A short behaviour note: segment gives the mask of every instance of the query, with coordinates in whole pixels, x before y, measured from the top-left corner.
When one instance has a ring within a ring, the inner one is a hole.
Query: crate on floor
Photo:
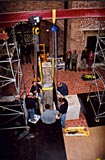
[[[67,112],[66,119],[67,120],[79,119],[80,110],[81,106],[78,98],[76,94],[74,95],[68,95],[64,97],[67,99],[68,103],[68,108]]]

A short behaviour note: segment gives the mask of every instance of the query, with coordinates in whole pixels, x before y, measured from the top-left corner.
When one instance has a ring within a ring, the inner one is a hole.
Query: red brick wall
[[[6,1],[3,2],[3,0],[0,4],[0,12],[13,12],[17,11],[15,12],[20,11],[38,10],[47,9],[59,9],[64,8],[64,4],[63,0],[54,1],[46,0],[42,1],[38,2],[40,1],[28,0],[30,1],[26,0],[20,0],[22,1],[17,0],[17,1],[8,0]],[[100,1],[100,2],[96,0],[97,1],[77,1],[73,0],[72,3],[70,0],[69,3],[69,8],[90,8],[103,7],[105,6],[105,2],[104,1]]]
[[[25,11],[36,10],[53,9],[59,9],[64,8],[64,4],[63,1],[42,1],[40,2],[31,0],[29,1],[15,1],[8,2],[10,1],[4,2],[3,1],[0,5],[0,12],[10,12]],[[84,48],[85,44],[84,34],[82,30],[81,29],[81,25],[83,20],[81,19],[72,19],[68,20],[68,26],[67,43],[67,48],[71,48],[71,50],[77,49],[77,52],[80,53],[82,52],[80,51]],[[103,7],[105,6],[105,2],[93,1],[74,1],[75,0],[71,1],[73,2],[69,1],[69,8],[90,8],[99,7]],[[57,25],[59,26],[58,37],[58,54],[63,54],[63,47],[64,41],[63,30],[64,20],[57,20]],[[51,51],[53,52],[53,45],[51,41],[50,42]],[[91,22],[92,24],[92,21]]]
[[[80,58],[82,50],[85,46],[86,44],[86,40],[87,40],[85,36],[84,36],[87,31],[88,33],[90,29],[91,33],[93,28],[93,33],[95,29],[95,25],[97,25],[97,19],[93,20],[95,19],[93,18],[94,19],[90,18],[89,17],[87,21],[85,17],[85,21],[84,19],[72,19],[68,20],[68,35],[67,40],[68,38],[67,44],[67,48],[71,48],[71,50],[72,50],[76,49],[78,54],[79,54],[78,63],[79,66],[80,62]],[[72,1],[72,3],[69,3],[71,8],[98,8],[105,7],[105,1],[103,2],[102,0],[101,2],[97,1],[86,1],[88,2],[84,1]],[[86,20],[85,26],[84,24],[84,28],[88,28],[87,29],[86,31],[81,30],[83,29],[82,26],[83,25]],[[98,30],[97,26],[96,27]]]
[[[82,1],[72,1],[72,4],[69,5],[73,8],[91,8],[104,7],[105,6],[105,2],[104,1],[100,1],[96,0],[97,1],[93,0],[95,1],[91,0],[87,1],[83,0],[84,1],[80,0]]]
[[[29,0],[31,1],[16,1],[8,2],[10,1],[4,2],[3,1],[0,5],[0,12],[4,13],[5,12],[10,12],[25,11],[39,10],[46,9],[59,9],[63,8],[64,4],[62,1],[61,1],[54,3],[54,1],[43,1],[39,2],[37,1],[33,1]]]

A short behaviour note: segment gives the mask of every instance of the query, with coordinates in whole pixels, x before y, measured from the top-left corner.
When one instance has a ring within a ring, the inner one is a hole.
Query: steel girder
[[[4,26],[13,25],[15,23],[19,22],[28,21],[28,18],[31,16],[38,16],[42,17],[43,20],[47,20],[52,19],[52,10],[37,10],[35,11],[28,11],[14,12],[4,13],[0,13],[0,26]],[[105,8],[87,8],[83,9],[84,8],[80,9],[57,9],[56,12],[56,19],[61,19],[78,18],[105,18]]]

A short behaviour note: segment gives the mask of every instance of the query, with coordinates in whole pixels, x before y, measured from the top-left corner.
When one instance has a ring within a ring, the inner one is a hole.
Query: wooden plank
[[[67,156],[67,160],[75,160],[78,156],[78,160],[94,160],[92,159],[97,160],[95,159],[100,158],[104,159],[105,155],[105,146],[104,148],[105,142],[105,137],[104,139],[105,131],[105,126],[98,126],[100,127],[95,127],[89,128],[90,134],[90,136],[88,137],[70,136],[66,136],[64,133],[64,139],[65,145]]]
[[[0,97],[0,102],[11,102],[15,101],[15,97],[13,96],[2,96],[4,97]]]

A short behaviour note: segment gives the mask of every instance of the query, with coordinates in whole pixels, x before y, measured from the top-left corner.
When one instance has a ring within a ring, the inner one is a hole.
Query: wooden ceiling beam
[[[0,26],[12,23],[22,22],[24,21],[28,21],[28,18],[31,16],[38,16],[42,17],[42,20],[47,20],[52,19],[52,10],[38,10],[34,11],[28,11],[14,12],[4,13],[0,13]],[[83,9],[57,9],[56,12],[56,19],[62,19],[79,18],[105,18],[105,8],[87,8]]]

